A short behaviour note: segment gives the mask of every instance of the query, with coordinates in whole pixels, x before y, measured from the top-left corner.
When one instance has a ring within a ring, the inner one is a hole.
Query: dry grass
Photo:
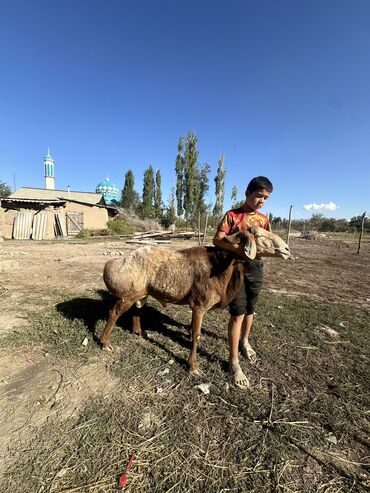
[[[245,365],[252,384],[251,392],[243,392],[228,385],[226,333],[227,312],[210,312],[205,319],[200,357],[204,377],[197,379],[188,377],[186,367],[189,345],[186,328],[191,316],[187,307],[171,306],[164,310],[155,302],[145,310],[143,325],[149,330],[149,339],[140,339],[126,331],[116,329],[113,342],[121,348],[113,359],[105,356],[94,342],[94,330],[101,331],[112,299],[103,300],[96,294],[58,303],[55,310],[32,318],[30,330],[12,334],[1,342],[18,347],[27,343],[74,362],[106,357],[112,374],[120,379],[117,387],[104,399],[97,396],[85,403],[77,418],[51,418],[29,443],[16,443],[7,457],[8,467],[1,491],[12,493],[22,491],[60,493],[116,491],[119,477],[123,472],[132,452],[137,456],[129,475],[128,492],[299,492],[316,493],[361,492],[366,490],[369,453],[366,434],[369,430],[368,413],[369,372],[367,315],[346,305],[316,304],[304,299],[264,294],[259,302],[253,342],[260,357],[255,367]],[[194,385],[204,382],[211,383],[209,395],[203,395]],[[338,331],[338,337],[331,337],[319,328],[322,324]],[[91,343],[85,348],[80,345],[86,335]],[[127,318],[118,323],[127,327],[129,322]],[[157,374],[165,368],[170,369],[166,375]]]

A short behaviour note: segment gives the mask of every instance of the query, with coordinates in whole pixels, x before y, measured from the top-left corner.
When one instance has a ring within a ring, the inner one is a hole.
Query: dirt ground
[[[124,254],[136,247],[121,240],[109,239],[62,242],[4,241],[0,251],[0,339],[6,342],[35,326],[58,333],[57,323],[63,324],[67,318],[72,327],[80,327],[79,307],[86,312],[94,310],[97,302],[105,316],[112,300],[97,300],[97,293],[103,293],[105,288],[102,278],[102,271],[106,260]],[[90,398],[113,399],[121,380],[111,368],[121,359],[116,354],[101,353],[95,341],[87,331],[89,346],[97,346],[93,357],[69,358],[62,352],[54,351],[40,340],[12,344],[4,343],[0,346],[0,471],[6,474],[19,458],[19,446],[25,446],[49,421],[76,419]],[[278,259],[265,259],[265,294],[269,296],[277,296],[276,300],[303,300],[312,311],[312,318],[322,305],[352,309],[362,317],[368,316],[370,309],[369,269],[370,243],[365,241],[359,256],[354,238],[345,241],[326,239],[314,241],[291,239],[291,249],[295,259],[285,262]],[[359,484],[369,484],[362,467],[369,462],[362,449],[357,449],[346,463],[340,463],[335,473],[328,477],[326,489],[281,487],[282,479],[263,483],[255,490],[250,486],[221,487],[212,491],[350,491],[346,483],[336,482],[336,474],[340,471],[344,478],[350,478],[355,492]],[[223,344],[222,354],[226,354],[226,335],[227,311],[207,314],[204,324],[205,334],[223,334],[216,344]],[[180,324],[189,324],[191,314],[188,308],[171,306],[164,310],[154,303],[154,319],[158,313],[172,321],[167,331],[173,331],[173,320]],[[63,489],[54,477],[53,482],[30,491],[114,491],[112,485]],[[151,337],[170,354],[173,341],[167,337],[165,331],[159,336],[149,328],[149,343]],[[186,360],[188,346],[177,345],[171,360],[174,367]],[[194,486],[182,489],[169,481],[164,487],[147,491],[197,491]],[[327,461],[309,447],[305,450],[301,448],[312,462],[323,464]],[[312,344],[300,343],[299,334],[290,347],[291,352],[297,351],[294,346],[306,347],[306,361]],[[277,305],[276,314],[270,324],[273,328],[283,317],[281,306]],[[261,330],[262,337],[255,340],[263,359],[263,341],[269,337]],[[196,241],[184,240],[167,248],[195,246]],[[280,331],[274,339],[276,345],[290,343]],[[300,385],[309,385],[310,369],[308,364]],[[51,324],[47,315],[57,308],[59,319]],[[360,447],[368,447],[368,439],[360,433],[358,440]],[[95,326],[91,331],[102,328],[105,321],[93,318]],[[360,472],[350,472],[351,462],[361,465]],[[146,352],[148,341],[143,341],[137,346]],[[337,321],[335,326],[337,330],[350,322]],[[264,327],[269,327],[269,311],[263,315],[266,320]],[[146,491],[137,484],[131,491]],[[309,462],[305,473],[316,468]],[[334,470],[336,462],[332,459],[328,467]],[[252,383],[257,388],[258,380],[257,375]],[[365,363],[368,348],[363,348]],[[91,312],[82,321],[90,320]],[[287,477],[285,468],[280,477]],[[63,310],[67,302],[69,313]],[[361,345],[358,333],[355,340]],[[285,375],[293,369],[288,366]],[[21,491],[13,488],[5,491]],[[327,429],[328,436],[334,432]],[[214,362],[211,356],[210,369]],[[369,391],[361,387],[361,392]]]

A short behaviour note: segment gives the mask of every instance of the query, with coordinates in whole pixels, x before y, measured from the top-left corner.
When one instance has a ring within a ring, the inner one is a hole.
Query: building
[[[105,181],[102,182],[97,185],[96,189],[96,193],[102,194],[104,198],[107,205],[112,204],[116,204],[118,203],[120,199],[120,195],[121,195],[118,188],[115,184],[110,181],[108,177],[106,177]]]
[[[101,193],[70,191],[69,187],[65,190],[55,190],[54,161],[49,151],[44,160],[45,189],[39,188],[22,187],[5,199],[1,199],[0,214],[0,236],[9,239],[47,239],[62,238],[74,236],[84,229],[96,231],[106,229],[108,219],[115,216],[117,211],[114,205],[107,205],[106,201]]]

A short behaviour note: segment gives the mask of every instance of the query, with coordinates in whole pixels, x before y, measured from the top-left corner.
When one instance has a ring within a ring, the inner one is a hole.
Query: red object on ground
[[[135,457],[133,452],[132,454],[126,468],[124,472],[119,479],[119,485],[120,489],[124,489],[127,483],[127,475],[131,467]]]

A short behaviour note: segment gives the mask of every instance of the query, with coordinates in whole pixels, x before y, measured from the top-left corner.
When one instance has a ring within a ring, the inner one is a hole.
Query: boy
[[[244,277],[244,283],[234,299],[229,305],[230,319],[228,327],[229,361],[230,369],[235,385],[243,389],[249,389],[249,381],[240,367],[238,353],[239,345],[243,357],[254,364],[256,360],[256,354],[248,341],[253,321],[254,310],[263,281],[263,263],[261,258],[257,257],[253,260],[248,260]],[[273,186],[269,179],[259,175],[251,180],[246,190],[246,200],[240,208],[227,211],[220,223],[213,241],[216,247],[235,252],[239,245],[228,243],[224,237],[252,226],[258,226],[271,231],[269,219],[257,210],[263,206],[273,190]]]

